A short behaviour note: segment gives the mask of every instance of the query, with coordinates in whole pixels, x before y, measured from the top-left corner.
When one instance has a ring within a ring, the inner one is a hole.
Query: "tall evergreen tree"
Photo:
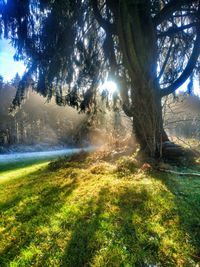
[[[0,75],[0,91],[2,89],[3,85],[3,76]]]
[[[15,76],[11,81],[12,86],[16,87],[17,88],[21,80],[20,75],[19,77],[18,71]]]
[[[163,144],[168,138],[163,128],[162,109],[162,97],[175,92],[192,74],[194,78],[199,74],[200,32],[200,2],[196,0],[105,0],[9,0],[1,2],[1,17],[2,33],[5,38],[9,38],[16,49],[15,59],[26,60],[27,70],[19,84],[17,94],[13,102],[14,106],[20,105],[27,87],[31,85],[36,91],[49,99],[55,95],[58,106],[67,104],[82,110],[89,109],[96,104],[95,98],[99,84],[104,81],[107,76],[118,84],[119,92],[124,112],[133,119],[133,129],[142,150],[152,157],[161,157],[164,148]]]

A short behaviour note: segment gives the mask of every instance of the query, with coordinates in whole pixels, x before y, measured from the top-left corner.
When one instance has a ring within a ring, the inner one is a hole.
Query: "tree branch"
[[[157,35],[158,38],[167,36],[171,37],[170,36],[175,34],[186,29],[188,29],[197,25],[197,23],[193,22],[195,23],[189,23],[191,24],[184,25],[180,27],[170,27],[167,31],[161,32]]]
[[[169,58],[170,57],[171,49],[172,51],[173,39],[172,42],[171,41],[170,46],[167,52],[167,54],[164,62],[158,77],[157,79],[160,80],[160,79],[164,72],[166,66]]]
[[[187,65],[182,73],[178,79],[171,85],[161,90],[161,97],[168,95],[174,92],[188,79],[192,72],[195,67],[197,61],[200,53],[200,44],[199,46],[200,40],[200,29],[198,29],[196,38],[193,49],[192,53],[189,60],[188,61]]]
[[[91,0],[91,2],[94,14],[95,17],[100,26],[107,32],[110,32],[112,34],[116,34],[116,30],[115,25],[111,23],[102,17],[99,9],[98,6],[97,0]]]
[[[154,25],[157,26],[163,22],[163,21],[167,19],[176,11],[181,9],[181,6],[185,5],[183,4],[187,4],[187,5],[192,3],[195,1],[189,0],[171,0],[153,19]]]

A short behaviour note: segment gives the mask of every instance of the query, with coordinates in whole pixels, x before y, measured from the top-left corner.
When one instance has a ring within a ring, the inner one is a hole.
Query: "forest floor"
[[[83,153],[70,158],[56,161],[50,164],[46,162],[27,162],[26,166],[22,165],[8,166],[0,172],[0,266],[20,267],[35,266],[70,266],[74,267],[89,266],[111,266],[115,267],[122,266],[148,266],[199,266],[200,262],[200,177],[182,176],[159,172],[144,166],[138,166],[134,156],[125,156],[118,158],[110,157],[103,152],[89,154]],[[197,165],[185,171],[199,171],[200,167]]]

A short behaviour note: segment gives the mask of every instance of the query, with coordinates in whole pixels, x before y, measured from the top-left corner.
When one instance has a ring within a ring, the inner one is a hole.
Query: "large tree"
[[[26,89],[31,85],[33,89],[49,99],[54,95],[58,104],[68,104],[82,110],[86,110],[96,105],[97,88],[107,77],[118,84],[119,94],[124,112],[133,119],[133,129],[142,150],[152,157],[160,157],[163,152],[163,144],[168,138],[163,128],[162,109],[162,98],[167,95],[173,93],[190,77],[194,78],[198,74],[199,64],[198,60],[200,51],[200,1],[180,0],[35,0],[8,0],[1,2],[1,35],[10,39],[16,50],[15,59],[24,60],[27,66],[27,70],[19,86],[13,105],[18,106],[24,97]],[[102,98],[107,96],[104,91]]]

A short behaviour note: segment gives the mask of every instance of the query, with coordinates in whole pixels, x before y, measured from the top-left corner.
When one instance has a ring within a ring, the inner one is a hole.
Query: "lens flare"
[[[107,81],[101,86],[100,91],[102,91],[106,89],[108,90],[109,94],[111,94],[111,95],[117,91],[117,86],[115,82],[111,81]]]

